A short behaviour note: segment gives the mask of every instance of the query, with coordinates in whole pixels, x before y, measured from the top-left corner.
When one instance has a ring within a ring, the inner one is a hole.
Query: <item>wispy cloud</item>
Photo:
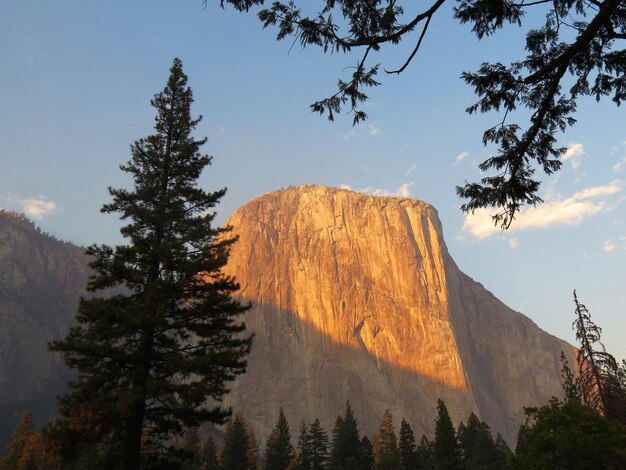
[[[518,241],[517,238],[513,237],[512,237],[508,239],[510,249],[516,249],[518,245]]]
[[[455,159],[455,163],[459,163],[469,156],[470,155],[469,152],[465,151],[456,156]]]
[[[403,197],[407,197],[407,198],[411,196],[410,191],[410,187],[414,185],[414,181],[410,181],[412,182],[405,183],[400,186],[396,189],[396,195],[402,196]]]
[[[603,246],[603,250],[608,253],[614,251],[617,246],[616,244],[608,240],[605,240]]]
[[[626,154],[620,161],[612,166],[613,171],[616,173],[617,173],[621,172],[625,167],[626,169]]]
[[[365,126],[360,126],[354,127],[344,135],[344,139],[349,140],[359,137],[361,138],[366,137],[378,137],[383,135],[382,128],[378,127],[376,123],[370,123]]]
[[[557,225],[573,225],[580,224],[586,217],[596,214],[613,210],[615,206],[610,204],[606,197],[622,192],[622,184],[619,180],[608,184],[584,189],[567,198],[563,198],[556,194],[550,194],[544,203],[538,206],[525,209],[520,212],[509,229],[510,232],[532,229],[541,229]],[[500,231],[499,227],[494,225],[492,218],[495,209],[480,209],[471,214],[466,215],[462,231],[469,233],[475,238],[484,239]]]
[[[405,171],[404,175],[407,176],[412,173],[415,172],[416,168],[416,164],[413,164],[412,166]]]
[[[569,161],[573,169],[576,170],[580,167],[580,157],[585,156],[585,150],[583,144],[579,143],[572,143],[567,149],[563,156],[561,158],[562,161]]]
[[[394,191],[390,191],[386,189],[382,188],[374,188],[373,186],[369,186],[364,188],[356,189],[351,186],[347,184],[343,184],[339,186],[340,188],[362,193],[367,194],[378,196],[392,196],[411,197],[410,188],[414,185],[414,181],[410,181],[396,187]]]

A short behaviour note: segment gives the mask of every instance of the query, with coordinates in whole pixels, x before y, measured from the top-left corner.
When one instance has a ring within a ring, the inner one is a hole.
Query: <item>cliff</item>
[[[55,239],[42,233],[22,215],[0,210],[0,442],[6,442],[22,411],[30,409],[39,422],[46,421],[56,401],[56,396],[65,390],[69,375],[59,355],[48,352],[46,343],[65,335],[77,311],[78,299],[84,291],[88,274],[87,260],[83,249]]]
[[[264,194],[237,210],[227,222],[239,238],[232,250],[226,271],[240,281],[242,297],[253,303],[246,323],[256,335],[247,373],[236,381],[226,403],[242,411],[261,440],[270,432],[281,406],[292,425],[318,417],[329,431],[348,398],[364,432],[370,434],[377,430],[386,407],[399,419],[405,417],[417,433],[433,433],[436,399],[443,398],[457,424],[473,411],[512,443],[523,418],[523,407],[546,403],[552,395],[561,395],[559,351],[574,351],[570,345],[540,330],[531,320],[505,306],[457,268],[446,248],[436,210],[425,202],[407,198],[370,196],[339,189],[314,186],[304,186]]]

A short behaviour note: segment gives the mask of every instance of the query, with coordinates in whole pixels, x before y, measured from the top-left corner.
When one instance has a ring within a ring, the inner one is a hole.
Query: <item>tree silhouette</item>
[[[51,350],[63,352],[67,366],[77,370],[77,378],[70,384],[71,392],[60,399],[65,412],[78,406],[85,406],[100,413],[97,432],[109,435],[123,469],[138,469],[141,463],[141,443],[144,432],[166,440],[171,434],[179,434],[184,426],[196,426],[203,422],[223,423],[231,412],[221,408],[220,401],[227,391],[226,384],[245,371],[245,357],[250,348],[251,338],[242,336],[245,326],[238,318],[247,308],[231,297],[239,287],[233,279],[222,274],[221,269],[227,261],[229,247],[235,240],[227,236],[227,230],[210,227],[215,215],[212,210],[225,193],[225,189],[208,193],[197,187],[198,179],[212,158],[199,152],[207,139],[195,140],[191,134],[202,118],[192,119],[190,109],[193,99],[180,59],[175,59],[165,88],[150,101],[156,112],[155,133],[131,145],[132,159],[120,168],[134,178],[133,190],[109,189],[113,201],[102,208],[105,213],[117,212],[129,223],[120,230],[129,243],[114,247],[93,245],[87,250],[94,272],[87,289],[103,295],[81,300],[77,321],[64,340],[51,343]]]

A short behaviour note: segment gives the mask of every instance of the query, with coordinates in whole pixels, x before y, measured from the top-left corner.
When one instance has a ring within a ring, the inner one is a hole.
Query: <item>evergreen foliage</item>
[[[375,455],[376,468],[382,470],[399,468],[400,464],[400,457],[392,414],[390,410],[386,409],[384,413],[383,420],[376,438]]]
[[[308,460],[309,466],[304,468],[308,470],[321,470],[327,468],[329,457],[329,441],[327,432],[322,428],[319,420],[317,417],[309,427],[304,446],[305,447],[306,459]]]
[[[291,443],[291,436],[288,423],[281,407],[279,412],[279,416],[275,426],[269,436],[267,440],[264,456],[264,470],[285,470],[289,467],[294,455],[294,449]]]
[[[424,434],[423,434],[417,447],[417,459],[418,463],[417,468],[429,469],[434,467],[434,454],[433,445]]]
[[[484,422],[479,420],[473,412],[467,420],[467,424],[461,423],[457,433],[463,467],[469,469],[492,469],[496,470],[502,468],[503,460],[498,452],[494,442],[488,425]]]
[[[563,402],[553,398],[549,404],[539,408],[526,408],[527,421],[519,430],[515,461],[518,468],[557,469],[569,470],[608,469],[619,469],[626,468],[626,427],[605,419],[595,410],[582,404],[577,400],[570,400]]]
[[[213,436],[210,434],[206,436],[206,437],[202,443],[200,449],[199,458],[198,458],[201,470],[216,470],[219,468],[217,458],[217,448]]]
[[[218,457],[221,470],[250,470],[255,467],[251,466],[250,459],[250,433],[248,430],[246,422],[241,413],[237,413],[227,424],[225,430],[222,447]]]
[[[362,436],[360,444],[360,455],[358,461],[358,465],[357,469],[364,470],[370,470],[374,468],[374,464],[375,460],[373,447],[370,441],[366,436]]]
[[[602,330],[591,320],[591,316],[585,305],[579,302],[575,291],[574,293],[575,311],[576,316],[573,326],[580,345],[577,356],[578,370],[579,374],[578,379],[580,394],[584,403],[597,411],[603,416],[610,420],[616,421],[626,425],[626,388],[622,384],[622,373],[618,364],[614,357],[606,351],[600,339]],[[566,388],[572,386],[566,383]],[[572,380],[567,376],[565,380]],[[577,393],[572,391],[570,395]]]
[[[433,455],[436,468],[442,470],[450,470],[460,468],[460,459],[458,446],[455,431],[445,403],[440,398],[437,402],[437,416],[435,426],[435,434],[433,444]]]
[[[405,470],[410,470],[419,468],[416,440],[412,429],[408,422],[404,419],[402,419],[399,435],[399,451],[400,469]]]
[[[311,468],[311,451],[310,436],[305,422],[302,421],[300,429],[298,438],[297,451],[296,468],[300,470],[307,470]]]
[[[338,416],[333,430],[332,439],[332,446],[330,459],[331,461],[331,468],[335,470],[343,470],[347,468],[359,468],[359,463],[361,451],[361,442],[359,436],[358,426],[349,402],[346,402],[345,417]]]
[[[194,100],[180,61],[175,58],[166,88],[150,102],[157,112],[154,134],[135,142],[131,147],[132,159],[120,168],[134,178],[133,190],[109,189],[113,201],[102,208],[105,213],[117,212],[129,223],[120,230],[129,244],[114,247],[94,245],[87,250],[94,273],[87,290],[103,295],[81,300],[77,322],[64,340],[51,343],[51,350],[63,352],[67,365],[79,372],[70,393],[61,398],[61,407],[67,416],[72,408],[84,406],[97,412],[100,416],[94,430],[101,436],[109,436],[111,444],[120,443],[112,452],[118,455],[124,469],[139,469],[142,436],[147,430],[163,439],[181,432],[183,426],[195,426],[203,422],[224,423],[230,411],[221,408],[220,401],[227,391],[226,384],[245,371],[245,357],[250,348],[252,338],[241,336],[246,326],[237,319],[248,308],[231,297],[238,287],[234,280],[220,273],[227,260],[229,246],[236,240],[228,237],[226,230],[213,228],[214,208],[226,190],[207,193],[197,186],[198,178],[212,158],[199,152],[206,139],[196,140],[191,134],[202,118],[192,119],[189,108]]]
[[[517,2],[509,0],[459,0],[452,9],[455,19],[462,24],[468,24],[479,39],[496,34],[502,29],[524,26],[526,30],[525,55],[512,63],[482,63],[477,72],[463,72],[462,77],[474,90],[479,100],[467,109],[469,114],[492,112],[500,113],[503,117],[483,133],[483,144],[497,146],[497,152],[479,165],[480,171],[493,173],[476,182],[457,187],[457,193],[468,200],[461,208],[468,213],[487,206],[499,209],[493,220],[507,228],[522,206],[543,202],[538,195],[540,180],[533,175],[538,168],[549,175],[560,169],[565,148],[557,146],[557,134],[574,125],[578,99],[591,95],[597,100],[608,96],[619,106],[626,98],[626,50],[623,46],[626,35],[626,7],[623,0],[574,1],[568,0]],[[321,0],[316,8],[303,1],[274,1],[268,6],[264,0],[221,0],[222,7],[226,2],[242,12],[254,6],[263,6],[257,14],[264,27],[277,27],[277,39],[291,37],[303,46],[317,46],[327,53],[362,51],[347,80],[339,80],[337,92],[312,104],[311,109],[333,120],[346,106],[353,115],[353,123],[357,124],[367,117],[362,108],[368,97],[364,91],[381,83],[377,79],[381,64],[371,62],[384,46],[392,47],[407,38],[414,44],[403,65],[384,71],[389,74],[400,74],[410,64],[426,38],[432,19],[446,11],[444,0],[403,4],[392,0],[357,1],[351,0]],[[537,10],[544,10],[544,21]]]

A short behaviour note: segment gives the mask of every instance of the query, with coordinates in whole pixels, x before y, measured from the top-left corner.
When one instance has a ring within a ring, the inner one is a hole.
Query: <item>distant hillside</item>
[[[79,297],[83,294],[88,276],[87,258],[83,248],[56,239],[40,232],[38,228],[21,214],[0,210],[0,445],[5,444],[22,412],[27,409],[32,411],[38,423],[46,422],[58,396],[65,388],[69,377],[61,357],[47,351],[47,342],[64,336],[76,314]]]

